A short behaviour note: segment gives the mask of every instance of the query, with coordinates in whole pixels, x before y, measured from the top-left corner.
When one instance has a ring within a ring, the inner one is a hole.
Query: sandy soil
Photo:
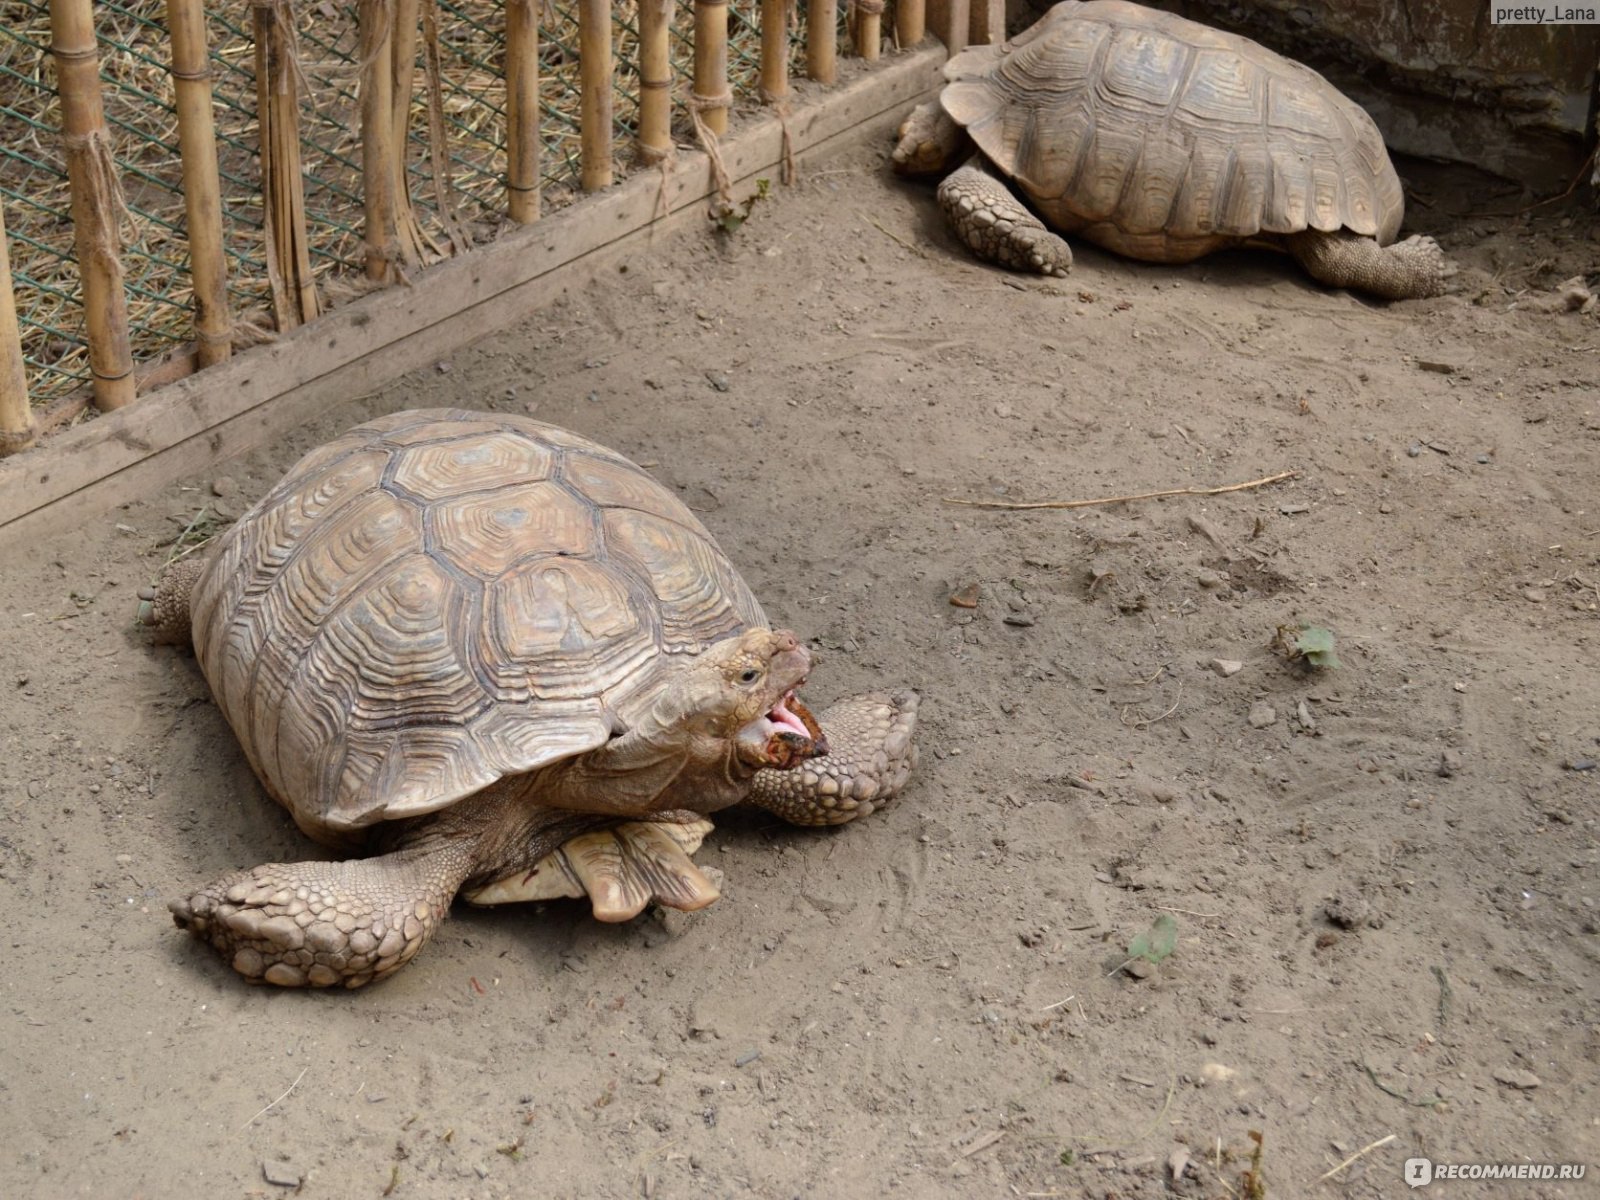
[[[1285,259],[1241,254],[1167,270],[1083,249],[1069,281],[1011,277],[972,263],[941,229],[929,191],[892,180],[878,145],[813,165],[734,235],[684,237],[378,395],[354,399],[249,459],[85,523],[76,538],[12,554],[0,585],[6,747],[0,770],[0,911],[7,913],[0,1079],[4,1197],[518,1197],[1243,1196],[1255,1130],[1266,1196],[1400,1197],[1405,1158],[1600,1163],[1596,798],[1600,779],[1600,340],[1594,315],[1561,310],[1560,281],[1596,268],[1597,226],[1581,208],[1559,204],[1507,218],[1527,200],[1491,181],[1408,165],[1414,227],[1438,232],[1463,268],[1453,295],[1387,307],[1312,286]],[[167,919],[165,900],[237,866],[318,854],[256,785],[188,653],[149,646],[132,624],[135,594],[203,503],[237,513],[304,450],[370,414],[443,404],[529,411],[629,453],[697,508],[770,609],[815,646],[814,702],[887,683],[924,693],[923,765],[904,797],[866,822],[822,834],[728,813],[702,857],[727,872],[727,897],[709,910],[600,926],[576,903],[458,913],[414,965],[364,993],[316,994],[251,988]],[[1293,480],[1234,493],[1030,513],[955,507],[945,499],[1081,499],[1242,483],[1292,469]],[[1273,649],[1278,629],[1303,623],[1332,631],[1341,669],[1296,666]],[[1176,921],[1177,949],[1141,978],[1117,967],[1161,916]],[[1593,1194],[1589,1184],[1435,1185],[1429,1195],[1549,1197]],[[976,584],[977,608],[953,607],[951,592]],[[1380,1139],[1333,1181],[1318,1177]]]

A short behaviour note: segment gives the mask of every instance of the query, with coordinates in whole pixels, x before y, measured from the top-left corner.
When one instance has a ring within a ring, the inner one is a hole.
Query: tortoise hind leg
[[[190,594],[206,564],[204,558],[192,556],[171,564],[166,568],[155,586],[140,589],[138,615],[141,624],[152,627],[154,640],[160,643],[187,644],[191,636],[190,613]]]
[[[246,980],[290,987],[358,987],[391,974],[416,954],[443,920],[454,895],[474,864],[474,847],[470,841],[455,841],[425,852],[403,850],[373,859],[264,865],[219,879],[197,892],[169,905],[176,924],[213,945]]]
[[[1432,297],[1443,293],[1447,277],[1455,272],[1433,238],[1419,235],[1383,248],[1375,240],[1342,230],[1330,233],[1308,230],[1284,239],[1287,249],[1314,279],[1330,286],[1356,289],[1390,300]]]
[[[651,903],[690,912],[702,908],[721,898],[716,868],[701,869],[689,858],[714,826],[695,812],[665,812],[648,821],[634,821],[573,837],[525,871],[519,871],[467,891],[464,898],[474,904],[487,905],[564,898],[590,898],[594,917],[605,922],[629,921]]]
[[[1050,276],[1066,277],[1072,264],[1072,251],[1064,239],[1052,232],[1015,197],[1006,183],[989,172],[981,157],[975,157],[947,177],[938,187],[937,199],[958,235],[979,257],[997,264]]]
[[[913,739],[920,697],[910,690],[891,693],[871,693],[840,702],[821,714],[819,721],[829,744],[829,753],[787,770],[764,769],[756,774],[748,800],[800,826],[839,825],[869,814],[903,788],[917,759]]]

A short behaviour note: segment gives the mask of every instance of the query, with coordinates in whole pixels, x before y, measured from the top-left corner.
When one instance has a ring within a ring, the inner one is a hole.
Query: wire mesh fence
[[[254,6],[276,2],[292,19],[307,249],[315,285],[334,294],[360,276],[363,263],[362,63],[357,0],[230,0],[205,12],[229,308],[238,331],[270,330],[274,323],[269,223],[264,214]],[[52,39],[50,0],[0,0],[0,190],[30,403],[37,409],[83,393],[91,374]],[[144,376],[184,354],[194,335],[194,304],[166,0],[95,0],[93,21],[109,152],[126,206],[117,212],[133,360]],[[506,224],[507,87],[506,0],[422,0],[436,31],[436,56],[418,44],[404,155],[407,190],[424,247],[438,255],[492,239]],[[577,194],[580,174],[581,68],[578,0],[534,0],[539,12],[539,130],[544,211],[558,208]],[[641,98],[639,0],[625,0],[610,7],[614,56],[612,110],[619,175],[628,169]],[[730,0],[727,9],[728,83],[736,104],[756,100],[760,62],[760,0]],[[691,88],[695,7],[672,3],[669,36],[676,142],[695,136],[683,101]],[[804,73],[806,5],[789,2],[790,71]],[[836,5],[839,38],[848,39],[847,11]]]

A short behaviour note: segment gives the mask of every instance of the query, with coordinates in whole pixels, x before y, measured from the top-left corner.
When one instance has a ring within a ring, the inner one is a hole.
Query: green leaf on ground
[[[1143,959],[1151,963],[1159,963],[1175,950],[1177,939],[1177,923],[1171,915],[1162,914],[1156,918],[1150,929],[1136,936],[1128,946],[1129,959]]]

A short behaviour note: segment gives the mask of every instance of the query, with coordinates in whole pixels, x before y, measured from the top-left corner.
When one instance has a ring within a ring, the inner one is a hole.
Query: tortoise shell
[[[1067,1],[1007,45],[974,47],[950,59],[942,106],[1002,172],[1013,178],[1052,225],[1136,258],[1181,263],[1228,244],[1306,230],[1347,230],[1389,244],[1404,217],[1402,188],[1371,116],[1318,74],[1249,40],[1122,0]]]
[[[397,413],[357,427],[307,455],[225,534],[191,597],[194,645],[211,689],[261,781],[309,835],[336,845],[372,823],[437,811],[498,780],[600,746],[656,688],[663,656],[688,655],[766,619],[755,598],[704,526],[683,503],[628,459],[572,433],[531,419],[505,414],[435,410]]]

